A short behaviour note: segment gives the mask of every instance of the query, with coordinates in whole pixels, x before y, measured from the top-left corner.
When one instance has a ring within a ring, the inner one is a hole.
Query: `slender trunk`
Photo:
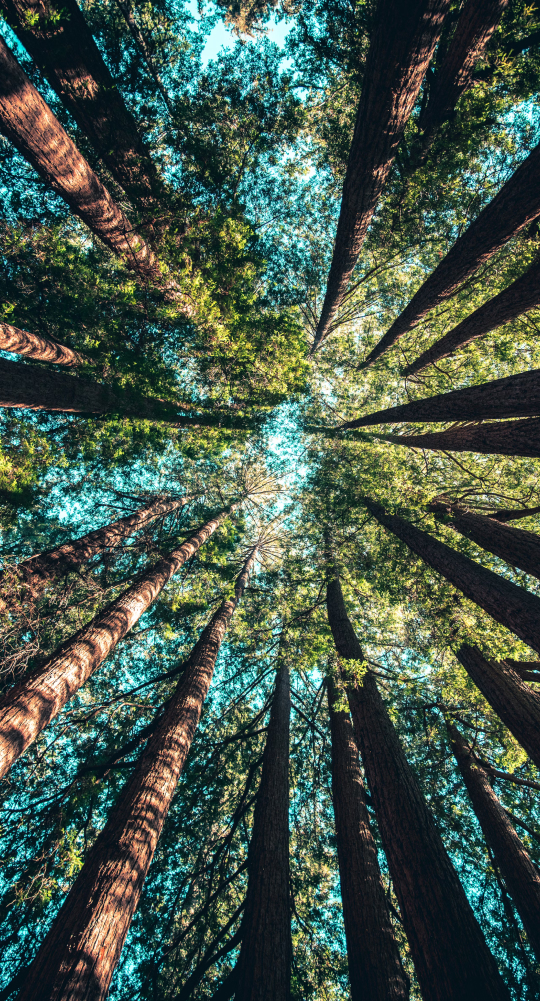
[[[423,79],[439,37],[449,5],[448,0],[408,0],[407,4],[396,0],[379,0],[373,33],[367,57],[360,100],[343,189],[340,214],[325,298],[313,346],[313,352],[332,331],[332,322],[345,294],[371,219],[391,167],[407,122],[413,109]]]
[[[445,431],[413,435],[384,435],[385,440],[415,448],[438,449],[448,451],[462,451],[493,455],[506,455],[540,458],[540,418],[469,425],[449,429]]]
[[[165,515],[185,505],[191,499],[191,495],[174,501],[161,498],[153,500],[133,513],[103,527],[90,532],[53,550],[33,556],[17,565],[13,571],[15,575],[29,585],[34,594],[47,586],[54,579],[68,574],[99,553],[117,547],[120,543],[155,519]],[[5,571],[0,574],[0,588],[6,580],[7,575]],[[8,584],[13,586],[13,579],[10,573]]]
[[[4,323],[0,323],[0,349],[22,355],[43,362],[50,362],[68,367],[77,367],[89,360],[74,349],[43,337]]]
[[[525,518],[535,514],[540,513],[540,505],[539,507],[516,509],[503,509],[490,512],[489,517],[498,521],[505,522],[512,520],[517,520]]]
[[[540,653],[540,598],[480,565],[400,517],[387,514],[381,506],[365,496],[363,502],[376,519],[406,544],[410,550],[419,556],[430,566],[464,594],[469,599],[482,608],[497,621],[512,631],[531,647]]]
[[[75,694],[156,599],[169,580],[215,531],[233,508],[227,508],[206,524],[180,547],[161,559],[124,592],[54,653],[42,667],[17,684],[0,699],[0,777],[6,773],[14,762],[39,735],[43,729]]]
[[[504,663],[517,673],[522,680],[535,682],[540,681],[540,661],[517,661],[510,658],[506,658]]]
[[[429,506],[439,515],[451,514],[451,520],[447,521],[448,525],[480,546],[514,566],[523,570],[527,573],[540,578],[540,536],[532,532],[508,526],[489,517],[464,510],[458,505],[447,505],[437,503]]]
[[[339,694],[332,680],[328,679],[327,684],[332,746],[332,795],[336,828],[338,859],[352,1001],[395,1001],[405,1001],[409,995],[408,985],[403,969],[388,912],[375,843],[371,832],[357,750],[349,714],[335,708]],[[328,612],[330,621],[336,598],[329,591],[335,588],[336,581],[328,584]]]
[[[480,213],[458,240],[416,293],[411,301],[369,355],[362,367],[368,367],[406,333],[417,325],[429,311],[456,293],[462,284],[484,263],[522,229],[540,215],[540,143],[533,150],[495,197]]]
[[[540,695],[529,686],[512,667],[512,661],[498,663],[484,658],[477,648],[464,644],[457,652],[456,656],[484,697],[536,765],[540,768]]]
[[[76,0],[0,0],[0,6],[6,19],[34,61],[42,70],[55,91],[115,178],[135,204],[150,208],[159,193],[160,184],[155,167],[139,134],[136,123],[106,65]]]
[[[438,361],[491,331],[507,323],[540,304],[540,260],[536,260],[523,275],[504,290],[481,306],[424,352],[413,362],[403,369],[403,375],[408,376],[415,374],[431,364]]]
[[[493,853],[494,858],[522,921],[531,946],[540,961],[540,874],[515,831],[504,809],[492,788],[488,776],[465,742],[457,729],[452,723],[448,727],[452,749],[484,835]]]
[[[258,793],[248,857],[248,885],[241,931],[242,944],[237,964],[236,1001],[289,1001],[290,990],[292,946],[289,889],[289,750],[290,690],[289,669],[282,655],[276,680]]]
[[[84,865],[29,970],[19,1001],[33,1001],[39,996],[52,1001],[72,1001],[84,998],[100,1001],[106,997],[151,862],[210,687],[217,656],[227,628],[248,581],[257,550],[253,549],[236,582],[234,598],[223,601],[199,639],[187,661],[186,668],[160,724],[150,738],[103,829],[88,854]]]

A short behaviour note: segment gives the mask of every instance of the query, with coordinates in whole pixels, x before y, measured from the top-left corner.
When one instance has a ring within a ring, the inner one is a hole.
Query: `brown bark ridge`
[[[202,633],[187,661],[185,670],[161,721],[150,738],[105,825],[93,846],[64,904],[32,963],[18,1001],[34,1001],[38,996],[53,1001],[104,1001],[116,966],[181,773],[209,690],[217,657],[224,635],[247,583],[257,552],[256,547],[250,554],[236,582],[234,598],[223,601]]]
[[[134,203],[150,208],[159,193],[160,184],[156,169],[138,132],[137,125],[114,81],[104,61],[76,0],[0,0],[0,6],[5,18],[79,126],[87,136],[115,179]]]
[[[180,547],[158,561],[122,594],[95,616],[93,620],[67,641],[51,656],[43,666],[17,684],[0,699],[0,777],[6,773],[14,762],[38,736],[43,729],[75,694],[156,599],[169,580],[215,531],[231,511],[230,506],[208,522]]]
[[[540,681],[540,661],[518,661],[508,658],[505,659],[505,664],[517,673],[522,680],[529,681]]]
[[[242,943],[236,969],[235,1001],[288,1001],[290,994],[292,946],[289,877],[289,760],[290,682],[285,648],[280,657],[281,663],[277,674],[250,843],[248,855],[248,884],[241,929]]]
[[[34,594],[41,590],[54,579],[66,575],[99,553],[116,547],[125,539],[145,526],[150,522],[183,506],[193,497],[190,495],[177,500],[162,498],[154,499],[132,514],[90,532],[53,550],[38,554],[23,561],[12,569],[8,582],[12,587],[14,575],[29,585]],[[0,572],[0,589],[6,580],[6,572]]]
[[[371,832],[358,756],[349,713],[335,708],[339,693],[330,677],[327,682],[331,735],[332,773],[332,796],[336,829],[337,849],[352,1001],[392,1001],[396,999],[407,1001],[409,991],[388,911],[377,855],[377,849]],[[339,607],[339,595],[328,596],[329,620],[337,601]],[[337,582],[333,581],[328,586],[336,590],[334,586]]]
[[[384,435],[385,440],[415,448],[439,449],[449,451],[460,451],[515,456],[540,457],[540,418],[522,420],[474,424],[448,429],[444,431],[412,435]]]
[[[512,527],[486,516],[468,511],[459,505],[446,504],[439,502],[429,506],[439,515],[451,514],[451,519],[446,523],[451,527],[483,548],[525,572],[540,578],[540,536],[532,532]]]
[[[418,358],[401,371],[404,376],[414,375],[431,364],[438,361],[486,334],[492,330],[505,324],[540,304],[540,260],[534,262],[524,274],[496,296],[485,303],[421,354]]]
[[[387,514],[382,506],[364,496],[363,502],[376,519],[406,544],[410,550],[419,556],[430,566],[464,594],[469,599],[482,608],[497,621],[509,629],[535,650],[540,652],[540,598],[477,563],[426,533],[399,516]]]
[[[85,356],[73,349],[44,337],[18,328],[6,323],[0,323],[0,349],[5,351],[22,355],[43,362],[49,362],[69,367],[77,367],[89,360]]]
[[[501,509],[489,513],[489,517],[502,522],[521,519],[535,514],[540,513],[540,506],[531,508],[513,509]]]
[[[513,827],[504,808],[492,788],[488,775],[465,742],[454,724],[448,723],[448,731],[452,749],[485,838],[491,849],[496,863],[525,928],[530,944],[536,955],[540,960],[540,874]]]
[[[457,658],[481,693],[535,764],[540,768],[540,695],[524,682],[515,669],[510,665],[514,662],[497,662],[486,659],[476,647],[465,644],[456,653]]]
[[[494,198],[481,212],[454,244],[448,253],[415,294],[411,301],[369,355],[361,367],[365,368],[372,364],[401,337],[419,323],[429,311],[453,295],[468,278],[514,236],[540,215],[540,143],[532,151]]]
[[[341,207],[325,298],[313,345],[312,353],[332,331],[332,322],[345,294],[371,219],[394,159],[399,144],[442,29],[444,19],[449,7],[448,0],[408,0],[407,4],[396,0],[379,0],[375,16],[376,20],[366,62],[361,94],[343,189]]]

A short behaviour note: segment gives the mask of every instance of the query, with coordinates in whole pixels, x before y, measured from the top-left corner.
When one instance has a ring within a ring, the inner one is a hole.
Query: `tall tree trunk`
[[[469,425],[449,429],[445,431],[413,435],[383,435],[384,439],[394,443],[414,448],[438,449],[450,451],[478,452],[482,454],[540,457],[540,418]]]
[[[236,582],[234,598],[223,601],[199,639],[186,663],[186,667],[161,722],[149,740],[107,821],[92,848],[64,904],[32,964],[18,1001],[34,1001],[38,996],[53,1001],[72,1001],[85,998],[100,1001],[106,997],[151,862],[210,687],[217,656],[227,628],[248,581],[257,550],[253,549]]]
[[[522,276],[493,298],[489,300],[426,350],[414,361],[403,369],[403,375],[408,376],[415,374],[431,364],[438,361],[491,331],[507,323],[540,304],[540,260],[536,260]]]
[[[480,565],[398,516],[387,514],[381,506],[365,496],[363,502],[376,519],[406,544],[410,550],[419,556],[430,566],[444,577],[468,598],[482,608],[497,621],[512,631],[531,647],[540,653],[540,598]]]
[[[22,355],[43,362],[50,362],[68,367],[77,367],[89,360],[76,350],[46,338],[4,323],[0,323],[0,349]]]
[[[413,328],[434,308],[456,293],[462,284],[484,263],[522,229],[540,215],[540,143],[533,150],[495,197],[481,212],[457,241],[416,293],[409,304],[371,352],[361,368],[368,367],[406,333]]]
[[[353,720],[355,739],[361,754],[391,875],[424,1001],[508,1001],[509,995],[450,860],[377,688],[373,673],[367,669],[361,683],[349,680],[347,689]],[[346,611],[338,578],[335,573],[327,609],[337,651],[343,659],[364,661],[360,645]]]
[[[531,508],[513,509],[503,509],[490,512],[489,517],[498,521],[505,522],[512,520],[517,520],[525,518],[535,514],[540,513],[540,506]]]
[[[261,774],[248,857],[248,885],[241,929],[242,943],[237,965],[235,1001],[289,1001],[290,990],[292,946],[289,877],[289,754],[290,684],[286,653],[282,653],[280,666],[277,674]]]
[[[379,0],[376,11],[376,19],[365,67],[360,100],[344,183],[340,214],[325,297],[312,351],[332,332],[332,322],[345,294],[371,219],[394,159],[402,135],[415,103],[423,79],[439,37],[449,5],[448,0],[409,0],[405,4],[397,0]]]
[[[106,65],[76,0],[0,0],[0,6],[6,19],[34,61],[43,71],[49,82],[119,184],[135,204],[149,209],[155,201],[161,187],[155,167],[139,134],[136,123]]]
[[[485,659],[477,648],[465,644],[457,651],[456,656],[486,700],[530,757],[537,767],[540,767],[540,695],[529,686],[511,666],[512,662],[496,662]]]
[[[449,735],[453,752],[484,835],[493,853],[494,858],[522,921],[531,946],[540,961],[540,874],[515,831],[506,812],[493,790],[488,776],[453,724],[448,724]]]
[[[177,500],[158,498],[140,508],[134,513],[86,534],[55,549],[31,557],[17,565],[9,576],[4,571],[0,573],[0,588],[8,580],[9,586],[13,586],[13,574],[30,586],[34,594],[44,588],[54,579],[66,575],[99,553],[117,547],[120,543],[155,519],[168,514],[189,502],[193,494]]]
[[[535,682],[540,681],[540,661],[517,661],[506,657],[504,663],[517,673],[522,680]]]
[[[450,514],[452,519],[446,522],[453,529],[470,539],[481,547],[527,573],[540,578],[540,536],[532,532],[508,526],[492,518],[465,510],[458,505],[449,505],[439,502],[429,506],[440,516]]]
[[[349,713],[335,709],[339,694],[333,682],[329,677],[327,684],[332,746],[332,795],[336,828],[338,859],[352,1001],[363,1001],[368,998],[372,1001],[407,1001],[409,991],[388,912],[375,843],[371,832],[358,756]],[[328,594],[329,620],[336,605],[336,596]],[[327,588],[335,590],[336,581],[332,581]]]
[[[215,531],[231,511],[230,506],[208,522],[180,547],[161,559],[124,592],[54,653],[43,666],[10,689],[0,700],[0,777],[4,775],[15,761],[75,694],[156,599],[169,580]]]

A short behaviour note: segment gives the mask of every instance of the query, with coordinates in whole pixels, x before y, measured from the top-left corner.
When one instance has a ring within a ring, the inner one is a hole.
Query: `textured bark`
[[[42,667],[17,684],[0,699],[0,776],[4,775],[15,761],[82,686],[156,599],[169,580],[215,531],[230,512],[228,508],[212,519],[180,547],[161,559],[124,592],[54,653]]]
[[[515,456],[540,457],[540,417],[518,421],[498,422],[470,425],[449,429],[445,431],[413,435],[384,435],[385,440],[415,448],[440,449],[450,451],[460,451]]]
[[[188,659],[184,673],[161,721],[139,758],[136,767],[109,816],[107,823],[89,852],[83,867],[30,968],[18,1001],[35,1001],[36,997],[45,997],[50,1001],[102,1001],[106,996],[152,859],[210,687],[217,656],[226,630],[246,586],[256,554],[256,549],[246,562],[236,583],[234,598],[223,602],[206,627]]]
[[[522,680],[529,681],[540,681],[540,661],[518,661],[508,658],[506,658],[504,663],[517,673]]]
[[[451,514],[451,519],[446,523],[453,529],[475,542],[481,547],[527,573],[540,578],[540,536],[532,532],[508,526],[489,517],[468,511],[457,505],[438,503],[429,506],[439,515]]]
[[[521,230],[540,215],[540,145],[537,145],[495,197],[480,213],[458,240],[416,293],[411,301],[369,355],[362,367],[368,367],[406,333],[414,327],[434,308],[456,293],[465,280]]]
[[[495,297],[489,300],[440,339],[403,370],[403,375],[408,376],[415,374],[431,364],[449,355],[491,331],[507,323],[531,309],[540,305],[540,261],[535,261],[523,275]]]
[[[43,362],[51,362],[68,367],[76,367],[88,360],[81,354],[73,349],[46,338],[4,323],[0,323],[0,349],[22,355]]]
[[[512,662],[496,662],[485,659],[477,648],[464,644],[457,652],[456,656],[484,697],[536,765],[540,768],[540,695],[529,686],[511,666]]]
[[[538,959],[540,959],[540,874],[510,822],[507,813],[492,789],[488,776],[463,739],[456,727],[450,723],[448,727],[452,749],[484,835],[492,851],[497,865],[522,921],[530,943]]]
[[[261,774],[248,857],[248,885],[241,929],[242,944],[238,960],[235,1001],[288,1001],[290,994],[292,945],[289,894],[289,774],[290,681],[288,667],[282,654],[280,667],[277,674]]]
[[[457,588],[469,599],[481,607],[497,621],[512,631],[531,647],[540,653],[540,598],[480,565],[398,516],[387,514],[381,506],[365,496],[362,500],[377,520],[405,543],[410,550],[422,558],[425,562]]]
[[[379,0],[374,29],[366,63],[360,100],[344,183],[340,214],[325,298],[313,346],[314,351],[331,331],[333,318],[343,299],[370,222],[395,156],[403,132],[414,106],[423,79],[439,37],[449,5],[448,0],[408,0],[407,4],[396,0]]]
[[[506,522],[512,520],[518,520],[535,514],[540,513],[540,505],[539,507],[516,509],[503,509],[490,512],[489,517],[498,520],[496,521]]]
[[[151,207],[160,188],[157,172],[138,132],[136,122],[127,107],[104,61],[82,13],[75,0],[0,0],[0,7],[6,19],[36,64],[41,68],[51,85],[115,178],[134,202],[145,207]]]

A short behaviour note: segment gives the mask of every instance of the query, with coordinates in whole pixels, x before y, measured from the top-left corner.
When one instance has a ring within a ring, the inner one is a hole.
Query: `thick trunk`
[[[540,304],[540,261],[535,261],[523,275],[495,297],[489,300],[421,354],[416,360],[403,369],[403,375],[408,376],[415,374],[429,365],[449,355],[491,331],[507,323]]]
[[[22,355],[43,362],[50,362],[68,367],[76,367],[81,365],[88,359],[73,349],[43,337],[4,323],[0,323],[0,349]]]
[[[362,367],[368,367],[406,333],[418,324],[429,311],[453,295],[468,278],[514,236],[540,215],[540,143],[505,184],[496,196],[483,210],[458,240],[416,293],[410,303],[394,322],[388,331],[371,352]]]
[[[186,668],[161,722],[150,739],[98,838],[90,850],[83,867],[31,966],[19,999],[23,1001],[43,997],[51,1001],[72,1001],[76,998],[100,1001],[106,997],[164,823],[195,732],[212,678],[217,656],[226,630],[244,590],[256,555],[253,551],[236,583],[234,598],[223,602],[203,632],[187,662]]]
[[[289,1001],[292,948],[289,892],[289,752],[290,682],[285,650],[277,675],[252,831],[248,857],[248,885],[241,931],[242,944],[237,966],[236,1001]]]
[[[405,543],[409,548],[468,598],[482,608],[497,621],[512,631],[531,647],[540,653],[540,598],[480,565],[398,516],[387,514],[381,506],[365,496],[362,500],[377,520]]]
[[[437,449],[448,451],[457,451],[474,452],[492,455],[506,455],[540,458],[540,418],[524,420],[467,425],[440,432],[412,435],[385,435],[384,439],[394,443],[414,448]]]
[[[505,522],[512,520],[517,520],[525,518],[535,514],[540,513],[540,505],[539,507],[516,509],[503,509],[494,511],[489,514],[489,517],[498,521]]]
[[[535,682],[540,681],[540,661],[517,661],[510,658],[506,658],[504,663],[517,673],[522,680]]]
[[[454,725],[448,726],[452,749],[484,835],[493,853],[494,858],[522,921],[530,943],[538,959],[540,959],[540,874],[515,831],[504,808],[492,789],[488,776],[467,745]]]
[[[448,505],[438,503],[430,506],[438,513],[444,515],[451,514],[451,520],[447,522],[449,526],[476,543],[481,547],[527,573],[540,578],[540,537],[532,532],[508,526],[494,519],[465,510],[458,505]]]
[[[314,351],[332,330],[332,322],[345,294],[371,219],[392,164],[405,127],[412,111],[423,79],[439,37],[449,4],[447,0],[410,0],[405,4],[397,0],[378,0],[375,25],[366,62],[361,95],[344,184],[340,214],[325,298],[313,346]]]
[[[215,531],[231,511],[230,507],[211,520],[180,547],[161,559],[87,625],[59,648],[42,667],[17,684],[0,699],[0,776],[4,775],[15,761],[75,694],[156,599],[169,580]]]
[[[160,186],[155,168],[137,130],[137,126],[103,59],[82,13],[75,0],[0,0],[0,6],[7,21],[35,62],[43,71],[51,85],[115,178],[135,204],[150,207],[158,194]]]
[[[409,992],[388,912],[375,843],[371,832],[358,756],[349,713],[334,708],[339,695],[332,680],[328,679],[327,683],[332,747],[332,795],[336,828],[337,849],[352,1001],[398,1001],[406,1001]],[[329,596],[328,611],[330,623],[334,601]]]
[[[477,648],[464,644],[457,652],[456,656],[484,697],[536,765],[540,768],[540,695],[529,686],[511,666],[512,662],[496,662],[485,659]]]

